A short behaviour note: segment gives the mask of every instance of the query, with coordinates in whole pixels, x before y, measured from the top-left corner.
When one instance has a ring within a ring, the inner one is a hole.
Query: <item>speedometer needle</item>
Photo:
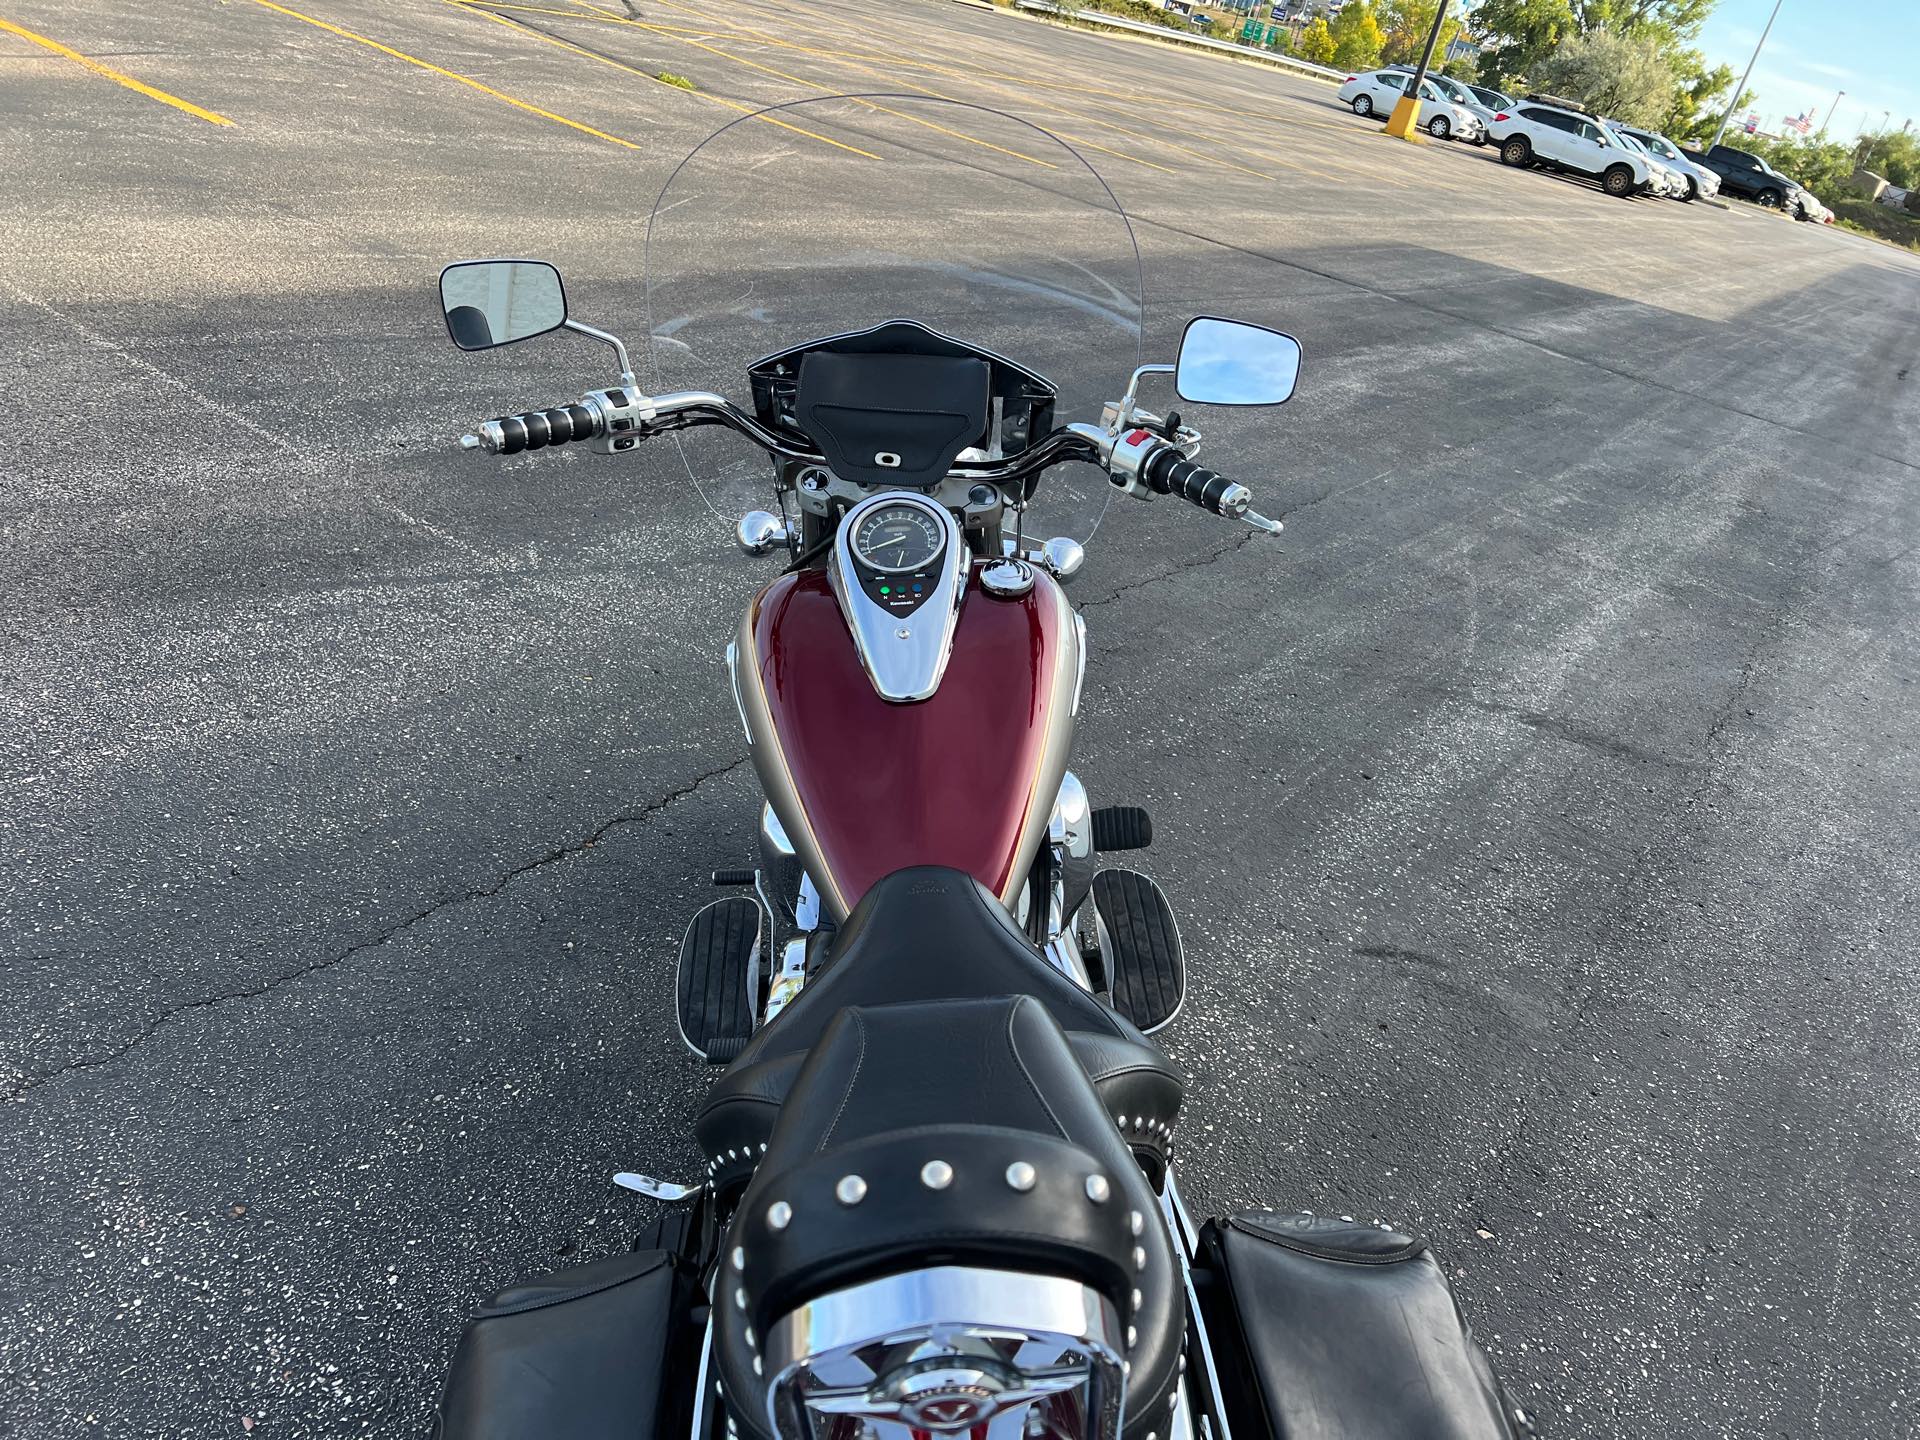
[[[891,546],[905,544],[910,537],[905,535],[900,535],[887,540],[873,543],[868,546],[869,550],[877,550]]]

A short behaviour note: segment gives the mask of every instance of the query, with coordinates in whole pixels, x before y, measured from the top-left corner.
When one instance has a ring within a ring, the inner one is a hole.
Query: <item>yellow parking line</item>
[[[1091,115],[1038,101],[1031,92],[1037,88],[1104,98],[1128,104],[1140,102],[1141,96],[1089,87],[1043,81],[1031,76],[1016,76],[973,64],[942,63],[921,51],[916,57],[903,52],[867,56],[896,68],[926,71],[1017,96],[1023,106],[1034,107],[1166,147],[1203,161],[1267,180],[1279,179],[1274,173],[1231,160],[1218,153],[1195,149],[1158,135],[1135,130],[1099,115]],[[749,35],[768,43],[816,55],[845,59],[858,65],[856,57],[867,52],[815,49],[754,28],[742,33],[742,39]],[[1263,157],[1290,169],[1301,170],[1329,180],[1338,178],[1290,157],[1270,155]],[[1107,149],[1107,153],[1161,169],[1167,168],[1126,152]],[[940,94],[897,78],[893,81],[930,95]],[[1245,118],[1247,113],[1203,105],[1201,107]],[[1015,90],[993,83],[997,78],[1017,82]],[[674,9],[687,10],[686,5],[660,0]],[[1175,125],[1196,138],[1213,138]],[[900,32],[903,38],[910,34],[918,40],[918,32]],[[834,26],[835,31],[847,33],[845,26]],[[780,19],[791,20],[791,14],[781,14]],[[1274,119],[1251,112],[1257,118]]]
[[[662,34],[678,43],[690,45],[736,63],[810,89],[817,88],[812,81],[736,55],[700,41],[673,34],[664,28],[622,17],[582,0],[585,9],[596,12],[619,23]],[[907,120],[923,127],[1014,158],[1018,158],[1048,169],[1057,168],[1050,161],[989,142],[868,100],[851,97],[866,108]]]
[[[344,28],[315,18],[268,0],[250,0],[254,4],[364,45],[429,72],[457,82],[518,109],[550,120],[574,130],[631,150],[645,150],[645,146],[560,115],[503,93],[467,76],[453,72]]]
[[[514,28],[520,35],[562,48],[662,85],[667,83],[643,70],[592,50],[517,24],[505,16],[493,14],[491,9],[462,0],[447,0],[458,8]],[[757,115],[768,123],[862,157],[878,160],[881,156],[767,115]],[[699,92],[692,93],[743,114],[756,115],[756,107]]]
[[[62,44],[0,17],[0,30],[16,35],[138,93],[142,94],[216,126],[233,126],[235,122],[225,116],[158,89],[100,63]]]
[[[924,95],[964,107],[968,102],[958,100],[947,94],[907,80],[885,68],[865,63],[856,56],[856,52],[826,50],[785,40],[761,30],[749,28],[738,33],[738,38],[745,40],[757,40],[817,57],[836,60],[864,74],[878,76],[887,82]],[[1173,168],[1132,153],[1059,132],[1059,138],[1073,145],[1077,145],[1170,174],[1182,173]],[[1072,119],[1100,124],[1128,133],[1124,128],[1056,106],[1051,106],[1029,99],[1028,103],[1037,108],[1068,116]],[[659,0],[669,8],[698,14],[687,6],[670,0]],[[873,57],[882,60],[892,59],[896,68],[902,63],[897,57]],[[904,62],[908,70],[932,68]],[[927,121],[911,116],[902,116],[920,123],[932,125]],[[890,114],[903,114],[882,106]],[[1151,140],[1155,137],[1137,136]],[[648,27],[663,29],[668,27]]]
[[[1169,110],[1197,110],[1242,121],[1253,120],[1286,126],[1298,122],[1292,118],[1260,110],[1223,105],[1189,97],[1147,97],[1139,93],[1011,74],[995,70],[971,61],[936,61],[923,53],[917,67],[937,70],[963,77],[999,79],[1014,82],[1023,89],[1036,88],[1118,102],[1126,108],[1146,103],[1151,113],[1162,114]],[[1216,138],[1206,132],[1184,129],[1183,133],[1199,138]],[[1307,167],[1300,167],[1328,179],[1337,178]],[[917,63],[897,56],[898,63],[913,65]]]
[[[1133,154],[1103,146],[1087,139],[1069,134],[1064,131],[1054,131],[1058,138],[1072,146],[1082,147],[1174,175],[1184,173],[1174,167],[1166,166]]]

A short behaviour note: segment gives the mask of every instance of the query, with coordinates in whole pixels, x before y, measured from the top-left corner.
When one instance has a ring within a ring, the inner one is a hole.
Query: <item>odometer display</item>
[[[936,518],[920,507],[904,502],[876,508],[861,520],[852,538],[852,550],[859,561],[875,570],[891,574],[915,571],[925,568],[940,556],[946,539],[944,529]]]

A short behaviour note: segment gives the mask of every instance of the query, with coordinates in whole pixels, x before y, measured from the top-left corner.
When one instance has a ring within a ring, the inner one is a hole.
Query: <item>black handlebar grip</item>
[[[1186,459],[1177,449],[1169,446],[1150,457],[1144,469],[1143,477],[1149,488],[1159,494],[1172,494],[1217,515],[1237,517],[1245,513],[1251,501],[1251,492],[1245,487]]]
[[[487,423],[498,427],[501,439],[496,454],[509,455],[590,438],[597,433],[599,426],[595,412],[578,403],[550,409],[502,417]]]

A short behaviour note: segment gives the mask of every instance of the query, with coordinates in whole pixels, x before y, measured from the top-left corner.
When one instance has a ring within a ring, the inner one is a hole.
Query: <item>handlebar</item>
[[[1169,444],[1152,453],[1141,468],[1141,479],[1154,493],[1174,495],[1216,515],[1237,519],[1245,516],[1251,504],[1252,494],[1249,488],[1187,459],[1179,449]]]
[[[462,448],[506,456],[586,439],[598,440],[595,450],[622,452],[655,435],[716,424],[735,431],[774,457],[814,465],[825,464],[825,455],[809,437],[766,425],[721,396],[705,392],[677,392],[648,397],[630,388],[589,392],[580,403],[483,421],[459,440]],[[1074,427],[1062,427],[1014,457],[996,461],[961,461],[952,472],[966,479],[1008,485],[1030,481],[1049,466],[1073,459],[1102,464],[1105,454]]]
[[[510,455],[591,439],[600,451],[626,451],[650,436],[703,425],[721,425],[736,431],[774,456],[810,464],[824,463],[824,456],[809,438],[765,425],[719,395],[692,391],[648,397],[630,388],[590,392],[578,403],[490,419],[460,439],[463,449]],[[1124,433],[1076,423],[1058,429],[1018,455],[1003,460],[960,462],[952,473],[968,480],[1021,486],[1021,500],[1031,493],[1031,482],[1049,466],[1073,459],[1103,465],[1115,483],[1144,499],[1154,494],[1174,495],[1216,515],[1239,520],[1268,533],[1278,534],[1283,526],[1251,510],[1251,489],[1193,462],[1161,433],[1138,427]]]
[[[550,409],[533,411],[482,421],[476,428],[476,433],[461,437],[463,449],[484,449],[491,453],[509,455],[592,438],[605,432],[606,426],[600,415],[583,404],[575,403]]]

